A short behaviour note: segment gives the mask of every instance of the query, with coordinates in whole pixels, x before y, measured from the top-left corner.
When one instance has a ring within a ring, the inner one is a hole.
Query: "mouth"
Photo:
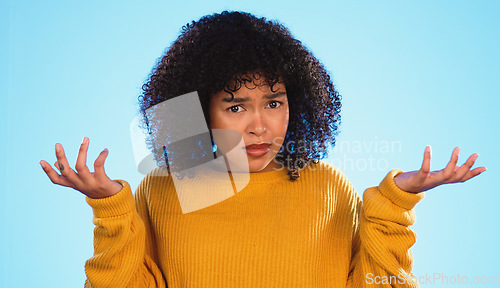
[[[271,143],[262,143],[260,144],[255,144],[249,145],[245,147],[246,151],[246,153],[250,156],[257,157],[261,157],[268,153],[270,150]]]

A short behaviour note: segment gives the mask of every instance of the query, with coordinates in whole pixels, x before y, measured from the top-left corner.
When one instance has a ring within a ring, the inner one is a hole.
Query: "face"
[[[240,133],[243,139],[248,160],[250,172],[265,172],[282,167],[282,165],[277,163],[273,160],[280,149],[286,134],[289,118],[289,108],[287,99],[286,90],[284,83],[276,83],[271,91],[270,86],[263,81],[259,80],[263,84],[247,83],[241,87],[238,91],[233,92],[234,98],[230,101],[232,97],[228,92],[220,91],[212,96],[209,109],[210,117],[210,129],[231,129]],[[215,141],[220,150],[224,153],[223,148],[226,143],[219,143],[225,141],[214,137]]]

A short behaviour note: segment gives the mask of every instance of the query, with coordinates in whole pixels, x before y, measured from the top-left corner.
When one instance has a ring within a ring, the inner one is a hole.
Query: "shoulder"
[[[320,160],[315,164],[311,162],[302,170],[301,175],[304,176],[303,181],[311,181],[311,184],[323,186],[328,189],[338,197],[343,198],[349,201],[358,201],[360,198],[354,187],[346,175],[336,166],[324,160]]]
[[[301,174],[305,176],[304,178],[321,178],[330,182],[334,182],[338,184],[350,184],[350,183],[347,177],[339,168],[328,162],[323,160],[319,160],[316,164],[312,162],[308,163],[306,167],[301,170]]]
[[[149,199],[152,195],[160,192],[164,190],[173,185],[172,178],[167,169],[163,167],[157,167],[146,175],[140,183],[137,189],[135,194],[136,198],[145,198]]]

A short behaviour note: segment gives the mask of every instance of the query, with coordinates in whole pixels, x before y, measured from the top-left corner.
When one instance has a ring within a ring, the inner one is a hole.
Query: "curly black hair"
[[[217,92],[225,91],[233,96],[231,92],[237,91],[247,80],[248,73],[258,71],[271,87],[279,81],[283,81],[286,87],[289,104],[289,123],[285,138],[276,160],[284,162],[292,181],[299,177],[299,169],[303,169],[310,162],[315,163],[328,156],[328,145],[334,146],[340,123],[341,95],[336,91],[327,70],[300,41],[294,38],[288,29],[278,22],[257,17],[249,13],[238,11],[224,11],[219,14],[208,15],[183,26],[177,39],[158,61],[146,82],[142,87],[142,93],[139,97],[140,112],[143,116],[142,128],[147,129],[146,141],[149,149],[153,151],[158,166],[169,165],[168,149],[159,140],[147,111],[156,104],[196,90],[204,113],[206,123],[210,124],[209,111],[210,97]]]

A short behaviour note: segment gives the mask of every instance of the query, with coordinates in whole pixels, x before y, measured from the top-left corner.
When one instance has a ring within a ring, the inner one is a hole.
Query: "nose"
[[[258,112],[257,112],[253,114],[247,129],[248,134],[253,134],[257,136],[259,136],[267,132],[266,122],[262,114]]]

